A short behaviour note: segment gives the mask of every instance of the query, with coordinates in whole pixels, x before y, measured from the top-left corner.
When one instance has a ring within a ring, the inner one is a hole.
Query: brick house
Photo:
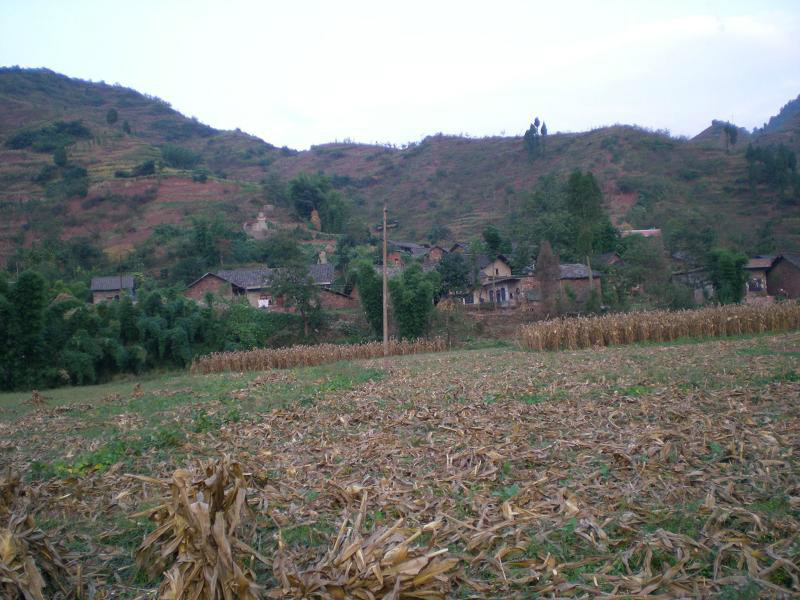
[[[769,295],[796,299],[800,298],[800,254],[783,254],[776,257],[766,274],[767,284],[767,290]]]
[[[744,268],[747,274],[747,281],[745,285],[745,297],[750,298],[764,296],[768,296],[767,275],[777,257],[772,256],[757,257],[749,259]]]
[[[135,300],[135,281],[133,277],[129,275],[116,276],[94,277],[91,280],[92,303],[96,304],[100,302],[111,300],[118,300],[124,295],[128,295]]]
[[[507,308],[525,307],[534,309],[541,300],[541,283],[536,274],[534,265],[527,266],[518,273],[513,273],[505,257],[500,256],[494,261],[489,261],[487,257],[478,257],[479,283],[470,294],[457,296],[467,305],[477,305],[491,303]],[[576,263],[574,264],[561,264],[558,286],[561,296],[565,299],[573,296],[576,302],[585,303],[590,291],[589,270],[586,265]],[[602,286],[602,273],[592,270],[594,284],[599,291]]]
[[[244,296],[251,306],[268,310],[279,311],[285,310],[282,298],[273,296],[268,285],[275,270],[267,267],[256,267],[220,271],[207,273],[188,285],[183,295],[203,304],[207,293],[211,293],[220,298],[231,299]],[[316,264],[309,267],[309,274],[320,289],[320,303],[323,308],[334,308],[359,305],[357,299],[347,294],[330,289],[334,278],[334,266],[329,264]]]

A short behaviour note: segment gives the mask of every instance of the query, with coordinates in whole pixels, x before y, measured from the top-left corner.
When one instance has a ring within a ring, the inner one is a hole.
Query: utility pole
[[[387,208],[384,202],[383,213],[383,307],[383,343],[384,369],[386,366],[386,357],[388,357],[389,351],[388,320],[388,283],[387,260]]]

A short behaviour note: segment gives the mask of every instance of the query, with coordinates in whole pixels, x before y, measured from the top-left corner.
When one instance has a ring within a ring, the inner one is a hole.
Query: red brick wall
[[[188,288],[183,293],[185,296],[199,302],[204,302],[206,293],[210,292],[218,296],[225,297],[232,297],[231,284],[219,278],[214,275],[208,274]]]
[[[767,275],[767,281],[768,291],[770,295],[785,295],[791,298],[800,298],[800,270],[785,259],[780,259],[774,265]]]

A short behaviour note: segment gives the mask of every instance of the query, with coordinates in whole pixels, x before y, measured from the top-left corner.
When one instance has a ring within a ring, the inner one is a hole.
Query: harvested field
[[[199,375],[143,380],[134,394],[134,382],[43,393],[35,407],[24,394],[2,394],[2,465],[24,473],[30,486],[31,514],[74,574],[80,564],[84,597],[153,598],[162,578],[134,565],[134,553],[157,525],[149,520],[172,490],[213,485],[211,465],[234,459],[235,498],[246,493],[245,507],[228,518],[242,522],[235,547],[243,582],[252,579],[266,597],[375,597],[462,598],[581,597],[794,597],[800,594],[800,476],[797,453],[800,449],[800,333],[703,342],[536,353],[503,348],[395,357],[387,373],[376,360],[259,373]],[[248,557],[244,544],[262,558]]]
[[[800,303],[789,301],[778,304],[714,306],[692,310],[635,312],[600,316],[567,318],[536,322],[522,328],[519,340],[522,347],[529,350],[548,350],[571,349],[628,344],[643,342],[664,342],[690,337],[722,337],[756,333],[789,331],[800,328]]]

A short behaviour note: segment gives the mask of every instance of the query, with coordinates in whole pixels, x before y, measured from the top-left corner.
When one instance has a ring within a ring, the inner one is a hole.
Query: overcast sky
[[[521,134],[535,115],[545,120],[550,131],[578,131],[615,123],[633,123],[691,137],[706,127],[712,118],[731,120],[748,128],[758,126],[800,92],[800,1],[719,1],[637,0],[629,2],[421,1],[251,1],[75,1],[0,0],[0,64],[48,68],[70,76],[121,84],[168,100],[176,109],[220,129],[240,128],[273,144],[301,148],[338,139],[402,144],[438,132],[476,135]]]

